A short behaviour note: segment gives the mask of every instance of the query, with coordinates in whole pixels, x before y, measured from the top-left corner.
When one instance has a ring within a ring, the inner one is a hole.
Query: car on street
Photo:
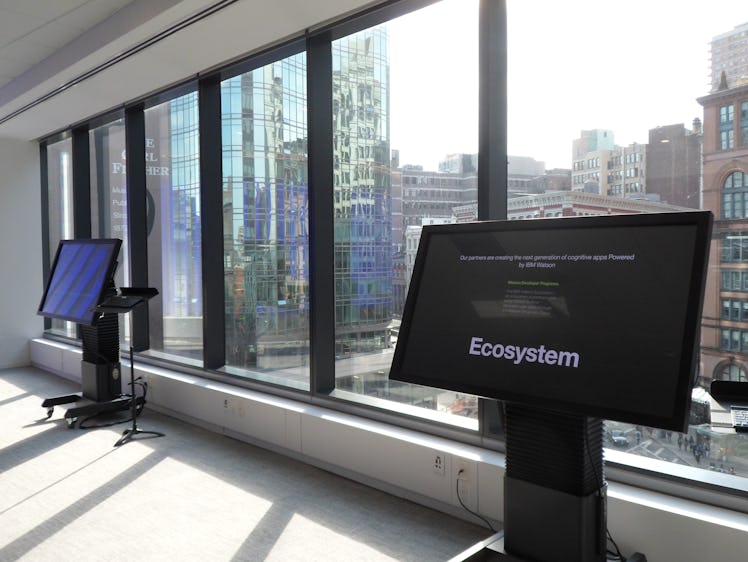
[[[610,439],[613,445],[620,447],[625,447],[629,446],[629,442],[628,438],[623,431],[619,430],[612,430],[610,433]]]

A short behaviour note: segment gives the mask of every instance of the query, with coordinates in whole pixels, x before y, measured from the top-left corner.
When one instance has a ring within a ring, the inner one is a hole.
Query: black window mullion
[[[126,186],[127,196],[128,244],[131,277],[130,282],[133,287],[148,287],[147,223],[145,139],[145,117],[143,105],[129,107],[125,112],[125,140],[127,160]],[[150,344],[149,336],[148,311],[146,307],[138,307],[129,314],[132,328],[131,343],[134,350],[141,351],[149,348]]]
[[[220,80],[218,76],[202,79],[199,85],[199,122],[200,168],[201,230],[203,305],[203,323],[204,367],[212,369],[222,367],[225,362],[225,302],[224,275],[218,273],[224,271],[223,222],[221,113],[220,100]]]
[[[312,393],[328,393],[335,388],[334,357],[335,337],[334,246],[332,127],[332,77],[331,38],[329,34],[322,34],[307,39],[307,86],[309,205],[310,219],[309,247],[310,337],[310,389]]]
[[[42,258],[43,278],[45,282],[48,279],[51,267],[50,242],[50,223],[49,188],[48,154],[47,150],[48,146],[45,141],[40,144],[40,173],[41,195],[41,209],[42,219],[41,224],[42,246]],[[51,328],[51,319],[44,316],[44,329],[47,330]]]
[[[91,238],[91,205],[90,182],[90,163],[89,136],[87,127],[82,127],[72,130],[72,178],[73,204],[73,225],[75,238]]]
[[[507,218],[507,78],[506,0],[481,0],[479,11],[479,145],[478,172],[478,220],[498,220]]]
[[[478,220],[498,220],[507,218],[507,43],[506,0],[480,0],[479,14],[479,135],[478,180]],[[499,402],[480,398],[478,404],[479,431],[484,438],[501,438],[504,425],[503,405]]]
[[[109,184],[108,174],[109,152],[109,147],[106,141],[108,137],[108,129],[101,127],[97,127],[93,132],[96,181],[97,191],[96,195],[97,207],[96,211],[98,216],[97,222],[99,235],[106,234],[111,235],[111,226],[109,216],[109,211],[111,203],[107,197]]]

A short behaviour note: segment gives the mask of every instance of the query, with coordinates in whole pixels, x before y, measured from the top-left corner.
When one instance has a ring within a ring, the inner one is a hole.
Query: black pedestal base
[[[124,430],[122,437],[116,442],[114,446],[117,447],[122,445],[138,437],[143,438],[151,438],[162,437],[166,435],[159,432],[141,430],[137,428]]]
[[[604,562],[606,558],[606,486],[586,496],[578,496],[509,477],[505,477],[505,548],[522,559],[550,562]]]
[[[529,562],[507,553],[506,553],[503,547],[504,541],[503,532],[499,532],[494,535],[470,548],[457,557],[453,558],[451,562]]]
[[[83,396],[92,400],[99,402],[103,402],[113,400],[122,394],[121,384],[121,368],[119,362],[114,362],[99,364],[86,361],[81,361],[81,378],[82,392]]]
[[[72,404],[72,407],[66,407],[64,417],[68,428],[73,428],[80,418],[91,417],[100,414],[127,410],[131,408],[131,400],[129,396],[123,396],[110,400],[99,402],[88,400],[80,393],[44,399],[42,407],[47,409],[47,420],[51,417],[54,411],[55,406],[64,406]],[[142,399],[136,400],[136,408],[142,407]]]

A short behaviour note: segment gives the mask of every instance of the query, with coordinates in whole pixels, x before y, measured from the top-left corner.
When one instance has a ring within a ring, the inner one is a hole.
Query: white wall
[[[456,493],[457,472],[464,468],[468,477],[463,488],[468,506],[495,521],[500,520],[503,512],[504,456],[496,452],[326,409],[180,373],[138,365],[136,360],[136,376],[142,376],[148,383],[148,407],[186,420],[220,433],[256,444],[430,507],[478,522],[460,508]],[[625,556],[642,551],[650,562],[745,562],[748,551],[748,514],[640,489],[608,479],[608,527]],[[74,380],[80,380],[80,349],[39,339],[32,342],[32,364]],[[129,365],[123,364],[123,385],[129,384]],[[445,470],[436,470],[434,459],[439,454]]]
[[[41,253],[41,205],[39,159],[39,148],[38,143],[0,138],[0,368],[28,365],[30,361],[29,340],[40,335],[43,329],[43,321],[36,313],[43,287]]]

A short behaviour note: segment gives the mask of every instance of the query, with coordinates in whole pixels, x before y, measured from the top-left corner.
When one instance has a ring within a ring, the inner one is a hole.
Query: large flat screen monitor
[[[548,409],[681,431],[687,427],[691,392],[697,366],[698,338],[712,220],[710,212],[688,212],[487,222],[427,226],[423,228],[390,375],[392,379],[515,402]]]
[[[121,239],[75,239],[60,241],[49,275],[43,296],[38,309],[38,314],[47,317],[70,321],[85,325],[93,325],[99,314],[95,310],[112,281],[121,245]]]

